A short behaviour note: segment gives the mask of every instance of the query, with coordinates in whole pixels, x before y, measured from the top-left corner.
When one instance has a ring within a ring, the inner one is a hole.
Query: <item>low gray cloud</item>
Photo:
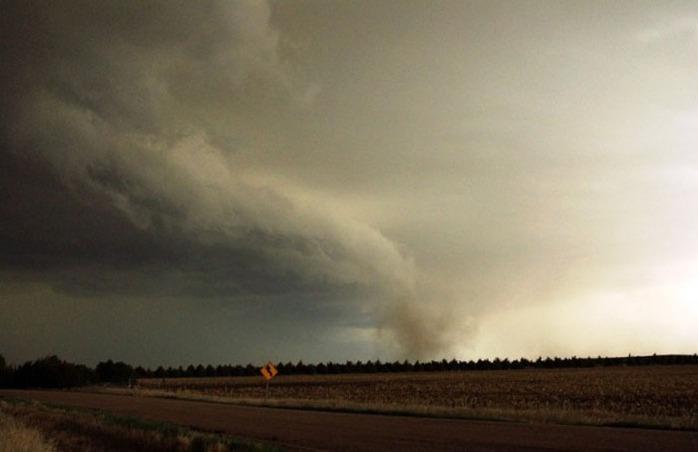
[[[194,303],[243,303],[247,300],[281,298],[269,322],[281,324],[295,312],[309,310],[301,328],[320,321],[336,325],[353,324],[372,328],[365,315],[412,294],[414,265],[399,248],[376,229],[341,213],[299,198],[268,171],[249,167],[248,159],[265,153],[265,140],[254,135],[274,127],[270,109],[286,114],[305,107],[298,101],[309,87],[296,81],[279,56],[277,32],[269,25],[270,8],[264,2],[150,3],[146,6],[119,2],[55,4],[10,1],[6,18],[4,93],[3,185],[11,201],[2,207],[3,266],[14,278],[18,272],[64,295],[84,299],[109,297],[130,298],[184,299]],[[405,354],[416,352],[408,345],[396,345]]]

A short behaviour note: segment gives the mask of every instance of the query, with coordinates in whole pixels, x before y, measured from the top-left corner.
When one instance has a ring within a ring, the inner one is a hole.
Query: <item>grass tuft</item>
[[[18,419],[5,412],[7,404],[0,401],[0,452],[53,452],[55,449],[52,443],[43,437],[42,433],[38,429],[30,427],[25,424]]]

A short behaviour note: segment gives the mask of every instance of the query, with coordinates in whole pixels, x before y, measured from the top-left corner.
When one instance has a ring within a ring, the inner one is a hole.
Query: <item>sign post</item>
[[[263,376],[265,380],[265,405],[268,399],[269,386],[269,382],[277,375],[278,371],[270,360],[260,371]]]

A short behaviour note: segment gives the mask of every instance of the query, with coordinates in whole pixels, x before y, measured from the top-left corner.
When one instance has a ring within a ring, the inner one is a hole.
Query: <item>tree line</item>
[[[54,355],[27,362],[19,366],[9,366],[0,354],[0,387],[31,388],[66,388],[98,384],[132,385],[140,378],[186,378],[252,376],[259,376],[261,367],[252,365],[192,365],[166,368],[162,366],[152,369],[139,366],[135,367],[123,362],[110,360],[98,363],[95,368],[67,362]],[[698,355],[654,355],[649,356],[603,357],[539,358],[535,360],[523,358],[513,360],[496,358],[473,361],[449,360],[416,362],[404,361],[385,362],[378,360],[360,361],[332,362],[313,364],[283,362],[275,365],[281,375],[418,372],[467,371],[497,370],[575,368],[592,367],[627,366],[698,364]]]

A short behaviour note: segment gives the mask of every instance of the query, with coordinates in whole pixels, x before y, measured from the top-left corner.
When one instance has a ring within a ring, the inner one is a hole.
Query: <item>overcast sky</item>
[[[613,355],[698,352],[698,5],[693,1],[145,1],[0,1],[0,194],[0,353],[15,364],[50,354],[91,365],[108,358],[145,366],[290,361],[322,361]]]

